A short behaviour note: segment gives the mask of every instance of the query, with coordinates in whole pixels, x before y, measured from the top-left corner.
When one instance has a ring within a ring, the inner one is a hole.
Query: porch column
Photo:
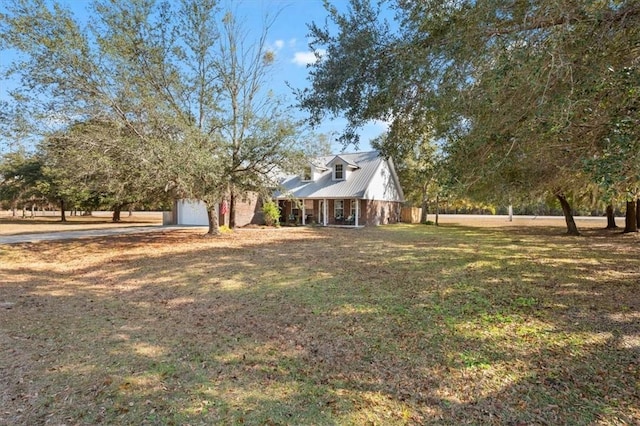
[[[324,199],[323,202],[323,226],[327,226],[328,224],[328,204],[327,199]]]
[[[354,222],[356,227],[359,226],[359,219],[358,221],[359,215],[359,208],[360,202],[359,198],[354,200],[355,204],[355,222]]]
[[[301,222],[303,226],[306,224],[306,208],[305,203],[306,205],[304,198],[302,201],[302,218]]]

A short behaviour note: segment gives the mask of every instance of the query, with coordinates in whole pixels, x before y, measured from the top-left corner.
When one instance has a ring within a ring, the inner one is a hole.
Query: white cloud
[[[321,57],[327,52],[323,49],[312,52],[295,52],[292,62],[300,66],[305,66],[317,62],[316,53]]]
[[[275,50],[281,50],[284,46],[285,42],[282,40],[276,40],[274,43]]]

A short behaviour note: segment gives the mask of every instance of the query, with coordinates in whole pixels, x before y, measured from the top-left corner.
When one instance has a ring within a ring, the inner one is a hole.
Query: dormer
[[[307,164],[309,165],[305,166],[302,172],[301,179],[304,182],[309,182],[317,180],[322,173],[327,171],[329,168],[312,164]]]
[[[360,168],[356,164],[349,161],[338,155],[331,160],[327,165],[328,168],[332,170],[332,180],[335,181],[347,180],[351,172]]]
[[[311,165],[309,165],[304,167],[301,179],[303,181],[312,181],[313,179],[313,169]]]

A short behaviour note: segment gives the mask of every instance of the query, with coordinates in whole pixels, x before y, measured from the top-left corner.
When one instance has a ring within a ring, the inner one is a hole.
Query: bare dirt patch
[[[364,230],[308,228],[244,229],[213,239],[203,239],[199,230],[3,246],[0,252],[0,424],[462,424],[633,424],[640,421],[640,291],[639,238],[620,234],[574,237],[521,230],[455,226],[396,225]]]

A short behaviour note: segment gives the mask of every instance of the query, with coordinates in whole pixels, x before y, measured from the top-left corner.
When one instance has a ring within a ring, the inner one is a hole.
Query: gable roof
[[[354,169],[356,169],[360,167],[349,158],[347,157],[349,156],[356,155],[354,154],[343,154],[341,155],[337,155],[332,158],[325,166],[329,168],[334,166],[338,161],[342,163],[342,164],[346,164],[349,168]]]
[[[345,198],[360,198],[368,199],[371,193],[370,188],[383,167],[389,170],[398,196],[393,201],[405,201],[392,161],[383,159],[376,150],[358,153],[344,154],[320,157],[313,159],[311,163],[326,165],[324,171],[312,181],[304,181],[301,176],[293,175],[285,177],[281,183],[281,188],[274,196],[280,199],[292,198],[303,199]],[[347,165],[352,170],[344,180],[333,180],[331,167],[336,161],[340,161]]]

